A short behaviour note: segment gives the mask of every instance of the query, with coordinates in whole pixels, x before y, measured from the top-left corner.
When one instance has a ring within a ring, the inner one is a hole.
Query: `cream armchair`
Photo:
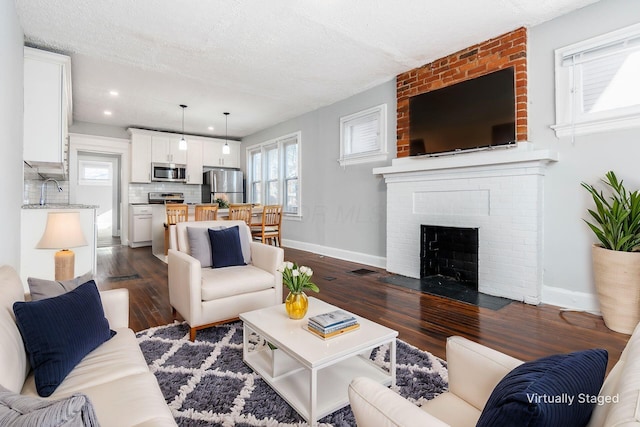
[[[223,221],[212,221],[183,222],[170,226],[170,238],[168,256],[168,274],[169,296],[171,307],[180,314],[190,326],[190,339],[194,341],[197,331],[217,324],[237,319],[240,313],[282,303],[283,299],[282,276],[277,270],[284,260],[284,251],[280,248],[251,241],[250,229],[244,221]],[[199,228],[203,233],[208,229],[219,229],[238,226],[244,254],[245,265],[218,268],[202,267],[201,261],[192,255],[198,256],[205,261],[200,254],[196,253],[199,249],[190,247],[198,243],[193,240]]]

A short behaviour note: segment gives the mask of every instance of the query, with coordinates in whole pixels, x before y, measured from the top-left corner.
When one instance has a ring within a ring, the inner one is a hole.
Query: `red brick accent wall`
[[[409,155],[409,101],[410,97],[484,75],[503,68],[514,67],[516,106],[516,141],[527,141],[527,72],[526,53],[527,33],[525,28],[520,28],[514,31],[478,44],[437,60],[418,68],[408,71],[397,76],[397,157],[405,157]]]

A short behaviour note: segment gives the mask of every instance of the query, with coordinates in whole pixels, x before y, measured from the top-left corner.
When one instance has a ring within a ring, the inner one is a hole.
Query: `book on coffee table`
[[[357,321],[354,317],[353,319],[343,322],[326,327],[321,326],[311,320],[308,321],[308,326],[324,334],[326,334],[337,331],[344,328],[351,326],[357,323]]]
[[[308,325],[306,329],[313,334],[323,339],[327,339],[335,337],[347,332],[349,332],[357,329],[361,326],[357,323],[348,326],[326,334],[319,331],[313,328]]]
[[[319,329],[323,330],[327,330],[334,327],[344,326],[349,323],[353,323],[356,319],[353,315],[345,311],[341,310],[334,310],[334,311],[313,316],[309,318],[309,323],[314,325]]]

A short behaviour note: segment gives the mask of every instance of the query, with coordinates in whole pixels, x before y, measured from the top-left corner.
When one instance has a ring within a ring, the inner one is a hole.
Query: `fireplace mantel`
[[[538,150],[530,149],[530,143],[522,142],[513,148],[498,148],[475,152],[464,152],[450,155],[435,157],[422,156],[397,158],[392,160],[392,166],[373,168],[373,174],[386,176],[392,174],[425,171],[433,171],[473,167],[492,166],[530,162],[553,162],[558,161],[558,153],[552,150]]]
[[[541,297],[543,248],[542,244],[544,177],[548,164],[558,161],[558,154],[551,150],[533,150],[530,143],[520,143],[517,147],[459,154],[443,157],[394,159],[391,166],[376,168],[372,173],[384,176],[387,187],[387,242],[386,267],[389,272],[416,278],[420,278],[420,226],[425,225],[479,228],[478,266],[478,288],[480,292],[535,304],[540,303]]]

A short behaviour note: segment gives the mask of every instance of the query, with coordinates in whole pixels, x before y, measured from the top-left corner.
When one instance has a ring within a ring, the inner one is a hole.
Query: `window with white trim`
[[[555,51],[556,83],[556,125],[552,126],[558,137],[584,134],[640,126],[640,49],[640,23],[632,26],[584,41]]]
[[[387,156],[386,126],[387,120],[387,112],[386,103],[354,114],[346,116],[340,118],[340,156],[339,163],[343,166],[353,164],[386,160]]]
[[[78,163],[79,168],[78,179],[78,185],[91,185],[108,186],[112,185],[113,177],[113,166],[112,162],[85,160],[79,160]]]
[[[247,148],[248,170],[248,180],[250,187],[248,197],[248,202],[268,205],[275,204],[281,204],[286,215],[300,216],[300,146],[301,133],[297,132],[256,145]]]

